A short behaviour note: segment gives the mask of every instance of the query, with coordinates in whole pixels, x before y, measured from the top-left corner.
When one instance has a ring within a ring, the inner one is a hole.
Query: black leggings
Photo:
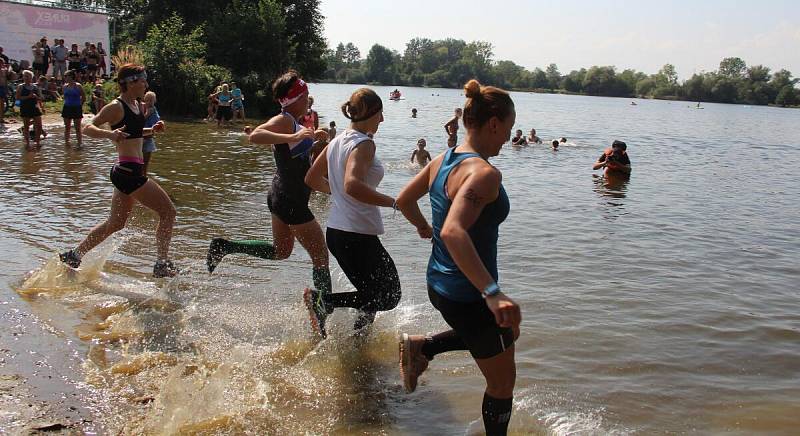
[[[357,291],[330,294],[330,304],[334,307],[347,307],[359,309],[365,312],[387,311],[396,307],[401,297],[401,288],[398,273],[393,260],[385,249],[376,235],[368,235],[327,228],[326,235],[326,240],[329,251],[336,259],[341,268]]]

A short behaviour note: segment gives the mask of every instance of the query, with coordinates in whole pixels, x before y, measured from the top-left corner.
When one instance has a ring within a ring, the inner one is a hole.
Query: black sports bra
[[[139,114],[134,113],[127,104],[118,97],[116,100],[118,100],[124,109],[124,118],[118,123],[111,125],[111,129],[115,130],[124,126],[123,132],[128,134],[127,140],[128,139],[142,138],[142,133],[145,123],[144,111],[142,105],[137,101],[136,103],[139,110]]]

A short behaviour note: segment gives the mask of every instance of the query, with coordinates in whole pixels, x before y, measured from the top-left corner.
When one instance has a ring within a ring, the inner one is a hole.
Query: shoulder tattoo
[[[480,206],[483,200],[483,198],[478,195],[477,194],[473,189],[468,189],[465,195],[465,198],[474,206]]]

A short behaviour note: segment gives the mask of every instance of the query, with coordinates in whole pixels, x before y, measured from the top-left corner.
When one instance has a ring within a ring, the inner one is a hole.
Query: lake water
[[[800,110],[707,104],[699,111],[682,102],[616,99],[515,93],[518,129],[536,128],[544,141],[564,136],[570,141],[556,153],[541,145],[514,150],[507,144],[493,162],[502,172],[513,210],[500,230],[500,285],[523,309],[522,335],[517,345],[518,376],[511,427],[512,434],[796,434],[800,424],[800,185],[796,174],[800,163]],[[83,428],[105,434],[216,433],[284,434],[480,434],[483,379],[466,352],[439,356],[432,362],[415,394],[404,394],[397,370],[396,339],[399,332],[436,332],[445,325],[427,300],[424,276],[430,247],[401,216],[384,212],[387,233],[381,239],[398,266],[404,293],[399,308],[380,315],[369,338],[356,341],[349,332],[355,313],[340,309],[332,316],[330,339],[314,343],[300,291],[311,284],[310,258],[300,246],[286,262],[229,256],[211,277],[203,264],[210,237],[270,238],[266,195],[275,166],[267,149],[247,144],[239,133],[199,123],[170,122],[150,170],[175,201],[179,217],[171,250],[176,263],[188,271],[173,280],[150,279],[154,259],[154,215],[137,207],[127,228],[89,254],[79,274],[70,274],[57,263],[56,252],[72,247],[107,214],[112,189],[107,176],[116,154],[108,141],[88,140],[81,151],[64,147],[57,127],[38,153],[24,152],[19,137],[6,131],[0,138],[0,312],[2,321],[0,373],[23,374],[36,397],[46,402],[72,395],[79,407],[69,415],[88,420]],[[418,170],[407,162],[418,138],[424,137],[433,156],[446,149],[443,125],[464,99],[459,90],[403,88],[404,101],[385,101],[385,119],[375,139],[387,174],[379,190],[394,196]],[[629,181],[607,180],[590,166],[613,139],[625,139],[634,170]],[[356,86],[311,85],[322,124],[334,119],[341,130],[347,126],[339,108]],[[329,205],[326,196],[313,196],[312,208],[323,226]],[[22,417],[7,414],[0,422],[11,433],[26,425]],[[335,292],[350,286],[332,258]],[[419,109],[419,118],[410,119],[411,107]],[[376,88],[383,97],[392,89]]]

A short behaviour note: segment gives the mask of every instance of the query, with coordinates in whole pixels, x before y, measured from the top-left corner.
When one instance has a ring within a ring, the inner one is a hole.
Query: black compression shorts
[[[281,221],[289,225],[298,225],[307,223],[315,219],[314,215],[310,210],[307,203],[297,202],[277,194],[272,191],[268,196],[268,207],[271,213],[279,217]]]
[[[498,326],[492,313],[488,308],[484,300],[467,303],[457,302],[446,298],[437,293],[432,287],[428,286],[428,292],[429,298],[434,307],[439,310],[447,324],[458,334],[467,346],[474,359],[484,359],[494,357],[513,345],[514,341],[514,335],[512,329]]]
[[[130,195],[145,184],[148,179],[143,173],[144,165],[142,164],[129,162],[115,164],[110,173],[110,178],[113,185],[121,192],[125,194]]]

